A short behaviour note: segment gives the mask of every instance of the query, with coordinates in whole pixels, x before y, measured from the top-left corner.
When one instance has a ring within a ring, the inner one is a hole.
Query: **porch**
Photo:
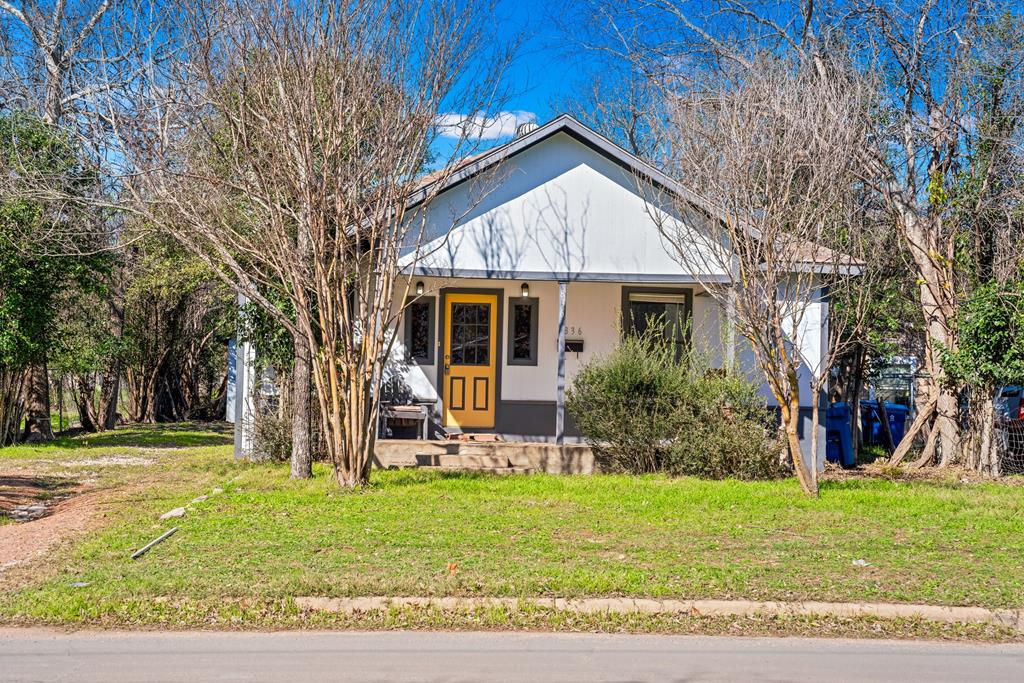
[[[526,442],[482,442],[446,440],[381,439],[376,442],[374,466],[385,469],[415,467],[448,471],[478,471],[492,473],[509,473],[590,474],[594,472],[594,459],[591,447],[581,444],[568,444],[561,446],[550,443]]]
[[[396,403],[421,405],[427,424],[393,421],[404,426],[393,428],[385,421],[380,435],[383,440],[399,437],[442,442],[451,435],[469,432],[495,433],[508,442],[557,445],[579,443],[582,439],[565,407],[565,394],[577,372],[588,362],[612,352],[625,330],[642,330],[650,319],[664,320],[666,340],[695,349],[718,367],[737,350],[721,340],[733,338],[722,329],[727,319],[714,299],[690,278],[657,281],[458,278],[421,275],[397,283],[395,307],[399,314],[397,345],[388,369],[388,396]]]

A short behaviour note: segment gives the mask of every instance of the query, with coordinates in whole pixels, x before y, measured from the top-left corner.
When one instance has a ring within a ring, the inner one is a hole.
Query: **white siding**
[[[425,219],[425,237],[419,265],[440,274],[471,274],[484,277],[550,277],[552,273],[568,273],[571,279],[626,279],[669,280],[693,276],[683,269],[665,241],[650,211],[672,223],[671,234],[685,234],[691,230],[665,212],[655,208],[639,194],[636,178],[622,167],[562,132],[499,165],[495,171],[446,191],[431,203]],[[690,257],[692,262],[715,262],[721,259]],[[702,240],[695,236],[692,242],[694,252]]]

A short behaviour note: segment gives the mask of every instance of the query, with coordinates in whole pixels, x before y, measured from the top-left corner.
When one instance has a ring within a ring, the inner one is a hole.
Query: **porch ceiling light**
[[[424,284],[422,281],[418,281],[415,287],[415,291],[417,295],[423,295],[424,291]]]
[[[529,288],[529,284],[524,282],[521,286],[521,294],[523,298],[529,297],[530,292]]]

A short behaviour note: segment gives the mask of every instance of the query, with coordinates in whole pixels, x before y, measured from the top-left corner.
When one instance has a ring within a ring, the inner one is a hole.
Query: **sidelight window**
[[[418,297],[409,301],[405,313],[405,342],[408,358],[420,364],[429,365],[434,365],[435,329],[435,297]]]
[[[538,315],[538,299],[517,297],[509,299],[508,344],[508,365],[537,365]]]

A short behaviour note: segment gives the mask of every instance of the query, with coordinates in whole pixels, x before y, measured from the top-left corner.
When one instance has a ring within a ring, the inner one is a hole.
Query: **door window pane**
[[[490,365],[490,304],[462,303],[451,303],[451,336],[450,363],[454,365]]]

